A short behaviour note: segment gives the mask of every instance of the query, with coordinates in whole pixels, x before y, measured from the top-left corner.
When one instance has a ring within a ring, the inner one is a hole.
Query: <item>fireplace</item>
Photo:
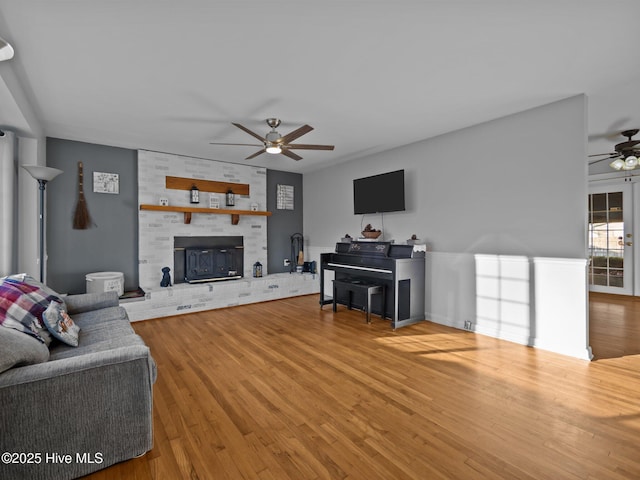
[[[197,283],[238,279],[243,277],[244,265],[244,256],[243,237],[233,236],[200,236],[196,237],[174,237],[174,283]]]

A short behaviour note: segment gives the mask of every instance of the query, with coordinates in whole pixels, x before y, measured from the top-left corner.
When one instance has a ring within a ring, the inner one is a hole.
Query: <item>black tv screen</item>
[[[404,170],[399,170],[382,174],[353,180],[354,206],[354,214],[361,214],[404,211],[405,207],[404,178]]]

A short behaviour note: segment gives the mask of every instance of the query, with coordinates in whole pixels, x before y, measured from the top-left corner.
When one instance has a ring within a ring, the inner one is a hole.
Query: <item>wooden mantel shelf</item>
[[[231,220],[233,225],[238,225],[240,215],[261,216],[271,216],[272,212],[266,211],[240,210],[234,209],[218,209],[210,208],[174,206],[166,206],[146,204],[140,204],[140,210],[158,211],[175,212],[184,213],[184,224],[191,224],[191,218],[193,213],[210,214],[227,214],[231,215]]]

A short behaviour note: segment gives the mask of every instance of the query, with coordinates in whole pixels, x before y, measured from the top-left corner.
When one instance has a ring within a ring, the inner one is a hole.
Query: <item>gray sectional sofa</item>
[[[49,349],[48,360],[24,361],[0,373],[0,478],[14,479],[61,479],[76,478],[143,454],[153,447],[152,412],[152,388],[156,378],[156,366],[149,349],[131,327],[126,311],[120,306],[116,291],[97,294],[70,295],[64,298],[68,313],[80,329],[77,348],[54,340]],[[0,326],[0,358],[0,363],[15,361],[15,357],[22,355],[24,348],[16,339],[37,342],[26,346],[36,348],[38,341],[18,331]],[[34,350],[36,356],[48,353]]]

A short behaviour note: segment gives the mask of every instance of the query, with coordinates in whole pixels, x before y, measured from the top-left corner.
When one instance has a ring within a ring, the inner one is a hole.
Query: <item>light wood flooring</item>
[[[640,479],[640,301],[599,295],[591,297],[591,340],[597,360],[588,362],[426,322],[392,331],[388,323],[374,316],[368,326],[361,311],[320,309],[315,295],[134,323],[135,330],[147,341],[158,364],[158,379],[154,388],[155,447],[143,457],[118,464],[88,477],[92,479],[248,479],[271,480],[338,479],[361,480],[390,479]]]

